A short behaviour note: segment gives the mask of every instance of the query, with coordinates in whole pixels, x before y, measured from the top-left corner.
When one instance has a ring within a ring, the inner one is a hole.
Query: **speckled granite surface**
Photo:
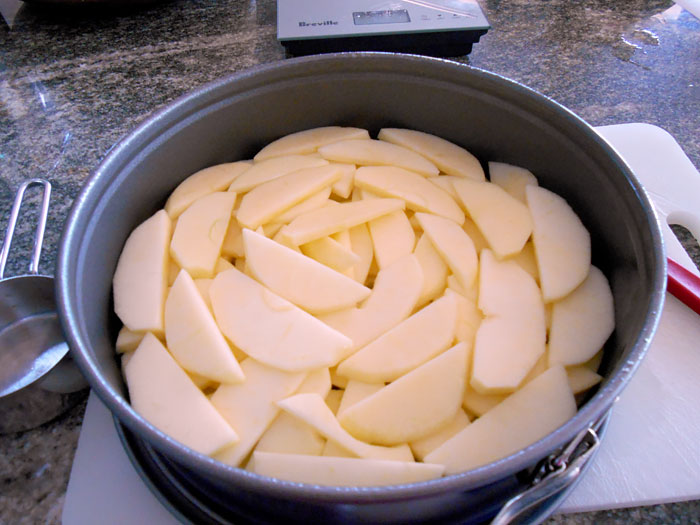
[[[41,270],[52,274],[61,227],[71,203],[91,171],[112,145],[148,114],[178,96],[213,79],[259,63],[284,59],[284,51],[275,38],[276,9],[274,1],[177,0],[148,6],[105,10],[82,4],[70,9],[33,3],[20,6],[11,25],[0,27],[0,229],[4,229],[13,193],[21,181],[34,176],[48,177],[54,185],[51,218]],[[493,28],[463,61],[518,80],[566,105],[594,125],[647,121],[671,132],[696,166],[700,166],[700,21],[667,0],[578,0],[481,0],[481,4]],[[57,523],[84,410],[83,403],[55,421],[26,433],[0,436],[0,523]],[[700,523],[699,501],[644,508],[554,517],[550,523]],[[31,221],[22,220],[16,246],[18,254],[27,254],[31,245]],[[8,273],[23,272],[27,257],[12,256]],[[12,0],[2,0],[3,12],[13,13]]]

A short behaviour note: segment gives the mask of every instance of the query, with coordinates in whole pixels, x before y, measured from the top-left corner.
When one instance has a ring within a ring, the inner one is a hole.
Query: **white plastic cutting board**
[[[647,357],[615,406],[605,439],[591,469],[561,507],[559,512],[575,512],[641,505],[700,498],[700,410],[696,409],[700,396],[700,317],[668,295],[659,329]],[[118,439],[110,413],[95,395],[91,394],[82,428],[64,505],[63,524],[68,525],[146,523],[157,525],[178,523],[150,492],[131,465]],[[698,237],[700,229],[700,176],[673,138],[660,128],[644,124],[626,124],[596,128],[618,150],[650,192],[662,220],[669,256],[693,271],[695,267],[665,223],[667,215],[688,227]]]

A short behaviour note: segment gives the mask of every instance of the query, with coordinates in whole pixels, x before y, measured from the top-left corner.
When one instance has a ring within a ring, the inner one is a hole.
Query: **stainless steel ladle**
[[[48,214],[51,186],[48,181],[41,179],[31,179],[21,185],[14,200],[0,257],[0,433],[18,432],[32,428],[56,417],[69,408],[80,398],[75,394],[88,385],[70,358],[55,308],[53,276],[39,275],[39,263]],[[42,200],[35,235],[29,274],[5,278],[4,274],[17,221],[26,189],[32,185],[43,185]]]

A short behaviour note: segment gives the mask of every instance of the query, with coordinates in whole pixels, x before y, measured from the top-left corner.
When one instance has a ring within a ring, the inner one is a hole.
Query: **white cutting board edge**
[[[700,382],[696,381],[692,371],[700,370],[700,350],[695,342],[700,340],[700,324],[698,316],[668,294],[661,322],[648,355],[615,406],[605,439],[588,473],[558,510],[562,513],[590,511],[696,499],[700,498],[700,411],[695,410],[694,401],[700,398]],[[121,445],[110,413],[95,394],[91,392],[65,498],[62,520],[65,525],[143,523],[169,525],[179,523],[159,502],[136,472]],[[693,186],[700,183],[700,176],[672,137],[660,128],[646,124],[624,124],[596,128],[622,155],[644,185],[653,190],[652,199],[661,190],[675,199],[700,198],[700,191],[686,191],[679,183],[679,178]],[[664,221],[673,206],[665,202],[656,205],[660,217],[669,256],[692,271],[698,271]],[[700,199],[688,211],[700,211]],[[673,180],[663,180],[662,174],[672,174]]]

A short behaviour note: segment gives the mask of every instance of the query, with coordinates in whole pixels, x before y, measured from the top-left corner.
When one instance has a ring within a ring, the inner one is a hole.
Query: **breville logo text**
[[[338,25],[339,23],[338,21],[328,20],[320,22],[310,22],[300,21],[299,23],[299,27],[306,27],[323,26],[327,26]]]

